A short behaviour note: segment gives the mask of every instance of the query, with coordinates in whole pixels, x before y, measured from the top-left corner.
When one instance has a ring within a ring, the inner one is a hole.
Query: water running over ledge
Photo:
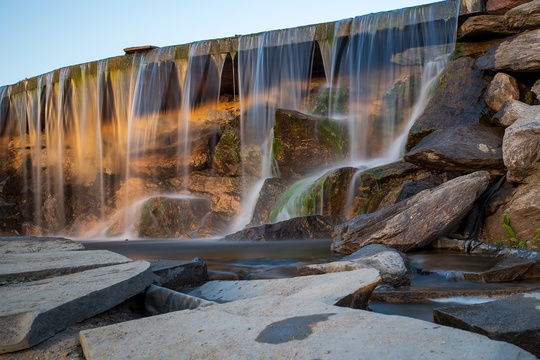
[[[441,65],[453,47],[459,2],[448,1],[415,8],[365,16],[338,22],[158,49],[143,53],[65,68],[0,89],[1,164],[7,175],[1,180],[4,202],[19,205],[23,222],[18,230],[28,234],[79,237],[140,237],[137,227],[142,215],[130,212],[141,199],[158,196],[176,201],[174,206],[189,207],[187,195],[208,198],[211,204],[201,218],[209,224],[197,224],[183,233],[170,233],[169,237],[195,236],[199,237],[218,236],[245,226],[252,216],[255,199],[265,178],[280,175],[272,165],[271,143],[275,109],[284,108],[308,112],[314,84],[325,84],[328,94],[327,112],[318,114],[348,121],[351,150],[346,166],[355,166],[388,161],[396,157],[395,145],[406,131],[427,82],[427,71],[432,64]],[[217,169],[209,162],[199,169],[193,150],[201,145],[211,157],[220,140],[230,139],[232,144],[240,142],[241,167],[237,169]],[[149,217],[171,209],[165,206],[151,209]],[[426,50],[438,49],[435,58],[426,57]],[[238,120],[240,124],[237,133],[233,123]],[[344,100],[335,94],[347,94]]]

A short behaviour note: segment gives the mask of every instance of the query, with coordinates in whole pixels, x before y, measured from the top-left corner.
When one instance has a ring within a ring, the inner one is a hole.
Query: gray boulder
[[[540,113],[540,107],[533,107],[522,102],[517,100],[509,99],[511,100],[506,101],[500,110],[494,115],[492,119],[492,123],[505,128],[511,125],[520,118],[534,116],[535,113]]]
[[[0,299],[0,354],[28,348],[41,342],[71,325],[101,313],[123,302],[133,296],[144,291],[152,282],[152,274],[150,270],[150,264],[146,262],[130,262],[123,264],[104,267],[73,274],[28,283],[14,284],[2,287],[2,295]]]
[[[410,282],[408,275],[410,272],[406,255],[395,250],[379,244],[373,244],[362,248],[356,252],[338,261],[322,264],[307,265],[298,269],[301,275],[311,275],[338,272],[349,271],[364,268],[374,268],[378,270],[382,279],[382,283],[394,286],[408,285]]]
[[[489,283],[502,282],[507,282],[519,280],[533,279],[540,278],[540,265],[539,260],[527,259],[523,259],[515,257],[506,257],[488,270],[476,273],[464,273],[463,275],[466,280],[480,281]]]
[[[486,189],[490,181],[489,172],[480,171],[451,180],[431,190],[423,191],[411,198],[368,215],[362,215],[335,227],[333,237],[332,250],[342,253],[349,254],[366,245],[379,243],[405,252],[417,248],[426,246],[438,237],[452,231],[472,208],[476,200]]]
[[[481,170],[487,170],[494,174],[505,174],[505,169],[502,154],[502,142],[504,130],[500,128],[476,125],[464,125],[438,130],[423,138],[421,142],[404,156],[404,160],[425,168],[446,171],[452,171],[471,172]]]
[[[263,359],[390,359],[445,360],[451,358],[466,360],[490,359],[521,360],[536,359],[533,355],[511,344],[491,340],[484,336],[401,316],[390,316],[359,310],[337,307],[318,302],[308,302],[299,297],[264,296],[229,303],[176,312],[94,329],[82,331],[80,337],[85,357],[89,360],[102,359],[114,360],[127,359],[173,358],[234,360]],[[148,334],[154,335],[149,342]]]
[[[534,0],[514,8],[505,13],[505,23],[509,29],[523,30],[536,29],[540,27],[540,1]]]
[[[540,29],[522,33],[508,38],[499,44],[492,46],[485,54],[476,60],[476,67],[483,70],[509,72],[536,72],[540,71],[540,52],[536,51],[540,44]]]
[[[540,344],[538,340],[540,336],[540,314],[538,310],[540,306],[540,292],[514,295],[501,300],[480,304],[465,306],[448,307],[434,310],[434,319],[436,323],[457,328],[484,335],[495,340],[505,341],[523,348],[536,356],[540,358]]]
[[[507,179],[511,182],[525,182],[526,178],[532,175],[537,174],[540,169],[540,118],[537,116],[524,117],[519,119],[506,129],[502,145],[504,164],[508,170]]]
[[[175,290],[184,287],[200,284],[208,280],[207,266],[200,258],[196,258],[192,261],[174,260],[154,260],[150,262],[152,271],[154,275],[153,284]]]
[[[519,100],[520,98],[519,86],[515,78],[507,74],[503,73],[497,73],[488,88],[486,96],[486,103],[490,109],[494,112],[499,111],[507,100]]]

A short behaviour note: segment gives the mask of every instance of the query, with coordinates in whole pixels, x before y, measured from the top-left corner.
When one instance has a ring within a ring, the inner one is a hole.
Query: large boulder
[[[522,4],[530,2],[532,0],[488,0],[486,4],[486,10],[491,14],[505,14],[509,10],[518,6]]]
[[[222,176],[238,176],[242,174],[241,149],[241,143],[239,130],[229,125],[228,124],[225,130],[215,148],[214,156],[212,164],[212,169]]]
[[[247,226],[250,227],[261,225],[269,221],[269,214],[278,199],[287,189],[290,184],[290,181],[282,178],[269,178],[264,181],[262,188],[259,193],[251,221]]]
[[[446,307],[434,310],[434,319],[436,323],[457,328],[484,335],[495,340],[505,341],[523,348],[536,356],[540,358],[540,344],[538,340],[540,333],[540,293],[536,292],[510,296],[504,299],[475,305]]]
[[[343,224],[336,226],[333,235],[332,251],[349,254],[366,245],[379,243],[406,252],[429,244],[438,237],[452,231],[472,208],[476,200],[488,187],[490,180],[489,172],[479,171],[447,182],[434,189],[421,192],[409,199],[383,209],[372,214],[359,216]]]
[[[507,74],[503,73],[497,73],[488,88],[486,96],[486,103],[490,109],[494,112],[499,111],[507,100],[519,100],[520,96],[519,85],[515,78]]]
[[[501,175],[505,173],[502,152],[502,140],[505,131],[501,128],[484,126],[476,125],[463,125],[435,131],[424,138],[411,151],[404,155],[404,160],[425,168],[446,171],[474,172],[480,170],[487,170],[491,173]]]
[[[480,38],[505,36],[514,34],[517,32],[508,29],[505,23],[505,17],[502,15],[478,15],[480,16],[469,17],[459,28],[457,34],[457,40],[467,40]]]
[[[309,116],[296,111],[277,109],[275,118],[273,151],[282,175],[286,177],[295,174],[304,175],[315,170],[335,164],[345,159],[348,153],[348,132],[346,123],[334,120]]]
[[[505,13],[505,21],[506,25],[509,29],[524,30],[531,29],[535,29],[540,27],[540,1],[534,0],[514,8]]]
[[[540,112],[540,107],[536,107],[528,105],[520,101],[511,99],[505,102],[501,109],[493,116],[492,121],[493,124],[498,126],[505,127],[505,128],[511,125],[515,122],[520,118],[531,117]]]
[[[409,132],[406,146],[408,150],[417,145],[423,137],[436,130],[461,125],[478,123],[483,116],[487,116],[489,111],[483,98],[485,90],[491,80],[489,77],[485,77],[483,72],[474,67],[475,58],[467,57],[461,57],[449,63],[434,85],[433,89],[434,93],[424,111],[418,118]]]
[[[509,37],[499,44],[495,45],[488,50],[485,55],[479,57],[476,61],[476,67],[483,70],[509,72],[540,72],[540,53],[536,50],[540,45],[540,29],[526,32]]]
[[[289,220],[247,228],[226,236],[224,240],[245,241],[270,241],[293,240],[331,239],[333,228],[333,222],[329,219],[320,215],[312,215],[310,216],[296,217]]]

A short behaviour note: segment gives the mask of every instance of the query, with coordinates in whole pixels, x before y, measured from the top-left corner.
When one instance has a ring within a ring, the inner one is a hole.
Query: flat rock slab
[[[32,282],[5,286],[1,288],[0,307],[0,354],[25,349],[37,344],[59,332],[71,325],[110,309],[144,290],[152,281],[152,273],[148,262],[131,262],[129,263],[89,270],[78,273]]]
[[[358,298],[367,293],[368,297],[381,280],[378,271],[374,269],[360,269],[345,273],[336,273],[306,276],[284,279],[267,280],[213,281],[207,283],[190,293],[190,295],[203,298],[207,300],[219,302],[226,302],[269,295],[269,294],[302,298],[307,302],[316,301],[331,305],[337,304],[349,307],[351,298]]]
[[[485,335],[493,339],[505,341],[516,345],[540,357],[540,314],[540,292],[514,295],[501,300],[476,305],[448,307],[434,310],[434,319],[437,323]]]
[[[34,281],[35,280],[70,274],[86,270],[107,266],[121,264],[133,261],[126,257],[107,250],[96,250],[94,251],[72,251],[24,253],[10,254],[0,254],[0,278],[10,282]]]
[[[80,332],[81,343],[87,360],[98,360],[167,358],[184,359],[404,359],[535,359],[534,356],[511,344],[491,340],[484,336],[405,317],[391,316],[347,308],[343,308],[317,302],[307,302],[303,299],[295,297],[267,296],[161,315]]]
[[[174,260],[155,260],[150,262],[152,270],[154,274],[154,279],[153,283],[156,285],[175,290],[183,287],[201,284],[202,283],[208,280],[207,266],[201,259],[197,258],[192,261]]]
[[[84,246],[80,243],[75,242],[69,239],[59,238],[44,238],[22,237],[13,237],[11,238],[0,238],[0,254],[31,253],[40,253],[64,251],[70,251],[85,250]]]

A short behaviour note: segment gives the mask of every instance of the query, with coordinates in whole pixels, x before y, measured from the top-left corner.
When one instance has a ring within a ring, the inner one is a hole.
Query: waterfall
[[[319,98],[318,115],[347,123],[349,131],[349,153],[344,162],[334,165],[347,168],[344,172],[353,182],[355,170],[390,162],[400,157],[407,131],[425,106],[430,82],[443,67],[454,43],[458,15],[440,16],[441,8],[455,7],[450,12],[456,15],[459,2],[449,1],[421,7],[365,16],[329,23],[141,51],[123,56],[64,68],[0,89],[0,164],[4,170],[0,183],[0,203],[16,204],[20,210],[20,230],[27,235],[59,235],[73,237],[138,237],[141,205],[151,197],[166,197],[196,202],[202,199],[211,203],[200,207],[211,211],[190,217],[198,219],[202,236],[217,236],[242,228],[251,221],[259,192],[266,179],[281,176],[272,156],[273,130],[276,110],[281,109],[309,112],[314,99]],[[275,221],[301,215],[327,212],[332,194],[332,168],[324,168],[296,183],[277,201],[270,220]],[[240,143],[237,150],[241,169],[228,173],[216,168],[214,154],[221,140],[229,135],[234,140],[237,133]],[[194,154],[204,156],[198,164],[193,158]]]

